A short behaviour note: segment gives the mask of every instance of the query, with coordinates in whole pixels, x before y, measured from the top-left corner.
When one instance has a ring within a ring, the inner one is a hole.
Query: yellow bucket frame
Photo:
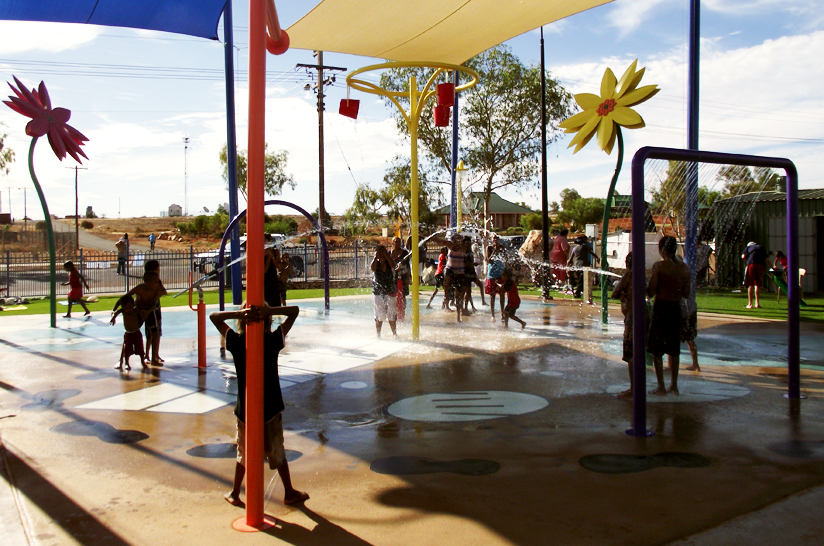
[[[411,264],[419,265],[419,220],[418,201],[419,189],[417,148],[418,130],[421,114],[425,105],[436,93],[433,84],[443,72],[457,71],[470,76],[471,80],[456,87],[455,92],[460,92],[474,87],[480,79],[477,72],[464,66],[441,63],[413,62],[387,62],[361,68],[347,75],[346,80],[348,86],[360,91],[385,97],[394,103],[406,120],[410,132],[411,148],[411,207],[410,216],[411,220],[412,252]],[[411,77],[408,91],[390,91],[356,77],[361,74],[377,70],[393,69],[391,68],[434,68],[435,72],[429,78],[421,91],[418,91],[416,76]],[[419,277],[416,270],[412,273],[412,340],[419,340]],[[410,102],[408,113],[398,99],[399,97],[409,98]]]

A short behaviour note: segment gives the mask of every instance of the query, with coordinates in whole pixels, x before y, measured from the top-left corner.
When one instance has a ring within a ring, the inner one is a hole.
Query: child
[[[63,266],[65,271],[69,272],[69,281],[61,284],[62,286],[70,286],[70,290],[67,297],[68,305],[68,310],[64,318],[71,318],[72,303],[77,303],[82,306],[85,311],[84,316],[90,315],[90,311],[82,299],[84,285],[88,290],[89,286],[83,275],[77,271],[72,261],[66,261]]]
[[[146,331],[146,341],[147,353],[149,349],[153,354],[153,361],[162,366],[164,361],[159,354],[159,343],[162,336],[162,319],[160,298],[158,297],[154,312],[155,327],[151,328],[147,326]],[[160,265],[158,260],[149,260],[144,263],[144,272],[153,272],[159,275]],[[165,296],[167,292],[161,280],[158,278],[160,296]]]
[[[438,292],[438,289],[443,287],[444,275],[444,271],[446,264],[448,252],[448,247],[442,246],[435,273],[435,290],[431,296],[426,308],[431,309],[431,303]],[[445,294],[445,299],[442,307],[448,308],[448,304]]]
[[[165,292],[160,282],[158,274],[154,272],[146,272],[143,276],[143,282],[132,289],[125,295],[134,297],[136,311],[140,319],[144,321],[145,329],[148,341],[150,334],[157,334],[157,303],[161,295],[161,291]],[[162,366],[162,363],[156,359],[157,353],[155,348],[151,364],[157,366]],[[112,311],[114,313],[122,303],[118,300]],[[145,358],[142,364],[143,368],[148,368]],[[157,347],[153,338],[152,346]],[[159,345],[159,335],[156,343]]]
[[[292,268],[290,256],[287,252],[282,252],[280,262],[278,265],[278,275],[281,305],[286,305],[286,298],[289,279],[291,277],[293,269]]]
[[[506,306],[502,314],[503,327],[508,328],[508,322],[510,318],[521,324],[521,330],[525,328],[526,323],[514,314],[520,306],[520,299],[517,284],[513,278],[510,270],[505,269],[501,278],[503,282],[502,292],[506,294]]]
[[[632,279],[632,251],[627,256],[625,261],[626,271],[619,281],[614,289],[611,298],[621,300],[621,309],[624,316],[623,351],[623,355],[622,360],[627,361],[630,380],[630,388],[618,394],[618,398],[625,399],[633,399],[633,312]]]
[[[144,361],[145,359],[143,342],[143,338],[140,329],[143,323],[135,308],[134,299],[128,295],[124,295],[119,299],[117,303],[120,307],[117,311],[112,311],[112,316],[110,322],[111,325],[115,325],[117,316],[122,313],[125,330],[120,359],[119,364],[115,366],[115,369],[123,370],[125,360],[125,370],[131,370],[129,363],[129,357],[134,354],[140,357],[141,364],[145,367]]]
[[[270,469],[277,469],[285,488],[284,504],[294,504],[310,498],[308,494],[293,488],[283,443],[282,412],[285,408],[280,388],[277,361],[279,351],[284,347],[284,341],[299,313],[298,306],[282,307],[258,307],[246,308],[245,301],[241,309],[235,312],[229,311],[212,313],[210,317],[214,325],[226,339],[226,347],[232,353],[237,375],[238,395],[235,413],[237,420],[237,459],[232,490],[224,496],[225,500],[235,506],[243,506],[240,496],[240,490],[245,473],[245,422],[246,362],[246,345],[245,330],[247,322],[267,321],[264,333],[264,378],[263,382],[264,402],[264,448]],[[283,316],[287,318],[274,332],[270,331],[271,315]],[[231,329],[225,321],[233,318],[237,319],[237,332]]]

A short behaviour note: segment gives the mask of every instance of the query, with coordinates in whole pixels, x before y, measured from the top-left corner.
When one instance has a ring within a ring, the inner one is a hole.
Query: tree
[[[324,217],[322,222],[318,222],[319,214],[319,207],[314,210],[311,214],[312,218],[317,222],[323,231],[325,231],[333,228],[333,222],[331,217],[328,212],[329,211],[324,210]]]
[[[769,168],[765,167],[755,167],[754,171],[747,166],[731,165],[725,165],[718,172],[716,179],[724,183],[724,188],[721,195],[726,198],[733,197],[746,193],[764,191],[784,191],[779,175]]]
[[[376,190],[367,185],[360,185],[356,190],[355,198],[351,207],[346,211],[347,223],[352,224],[360,223],[369,225],[375,223],[385,215],[391,222],[400,217],[402,225],[411,226],[411,162],[409,158],[396,156],[392,161],[384,176],[382,189]],[[419,192],[418,199],[419,221],[422,226],[437,224],[437,216],[430,207],[430,203],[440,203],[442,194],[439,188],[429,181],[425,173],[419,172]]]
[[[557,213],[557,218],[562,224],[570,224],[572,231],[581,231],[585,228],[586,224],[595,224],[602,220],[605,205],[602,199],[596,198],[583,198],[575,189],[565,189],[560,192],[561,200],[560,209]],[[558,209],[558,204],[554,202],[552,208]]]
[[[541,102],[540,68],[524,66],[507,46],[497,46],[467,61],[466,66],[477,71],[480,76],[478,84],[460,95],[461,121],[459,132],[464,162],[469,170],[463,184],[465,190],[481,191],[484,196],[484,217],[488,219],[490,194],[495,190],[507,186],[524,187],[538,182],[535,176],[538,171],[541,148],[540,106]],[[428,163],[428,169],[435,178],[444,173],[451,174],[451,128],[438,128],[434,125],[431,101],[422,114],[418,137]],[[557,125],[572,113],[571,95],[554,79],[547,77],[546,88],[548,143],[554,142],[560,135]],[[388,70],[381,76],[381,88],[408,92],[410,76],[415,75],[419,81],[426,81],[432,72],[418,67]],[[403,135],[409,137],[409,129],[403,116],[389,100],[385,99],[393,110],[397,127]],[[402,105],[408,108],[408,99],[398,98]]]
[[[289,185],[293,190],[296,184],[292,176],[285,173],[287,162],[288,152],[284,150],[269,153],[267,143],[265,147],[264,180],[264,192],[268,195],[275,196],[280,194],[284,185]],[[237,165],[238,189],[247,201],[247,152],[244,150],[237,153]],[[223,169],[222,175],[228,186],[228,155],[226,143],[219,153],[219,159]]]
[[[0,169],[4,174],[8,175],[10,169],[9,165],[15,160],[15,154],[13,150],[5,147],[5,139],[9,136],[5,133],[0,133]],[[0,125],[4,125],[1,122]]]
[[[542,214],[535,213],[531,214],[526,214],[522,216],[519,221],[520,226],[526,230],[541,230],[543,225],[543,218]],[[552,223],[550,220],[549,226],[550,230],[552,226]]]
[[[673,230],[680,239],[681,227],[686,222],[686,197],[688,162],[670,160],[664,177],[656,188],[652,189],[652,208],[661,212],[672,225]],[[721,196],[721,192],[711,189],[706,186],[698,186],[698,204],[710,206]]]

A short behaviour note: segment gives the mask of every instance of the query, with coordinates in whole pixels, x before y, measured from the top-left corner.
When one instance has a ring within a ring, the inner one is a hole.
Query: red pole
[[[207,366],[206,361],[206,324],[205,305],[204,301],[200,298],[197,308],[198,332],[198,368],[203,368],[204,370]]]
[[[264,195],[264,156],[266,49],[266,0],[250,0],[249,35],[248,169],[247,174],[248,197],[247,220],[247,301],[249,305],[261,306],[263,301]],[[251,528],[263,526],[264,475],[263,463],[263,323],[248,323],[246,331],[247,376],[246,385],[246,522]]]

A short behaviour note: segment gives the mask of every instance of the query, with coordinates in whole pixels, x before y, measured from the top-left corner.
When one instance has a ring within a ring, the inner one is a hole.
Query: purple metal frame
[[[279,200],[266,200],[263,205],[280,205],[292,208],[304,215],[313,225],[318,234],[322,247],[322,265],[324,277],[324,302],[326,311],[330,309],[329,282],[329,269],[328,246],[324,235],[317,222],[309,213],[297,205],[287,202]],[[232,230],[246,214],[246,209],[237,215],[230,223],[224,233],[218,252],[218,268],[222,268],[224,264],[224,255],[226,242],[229,237]],[[221,271],[218,276],[219,296],[220,309],[222,312],[225,308],[224,294],[225,286],[225,272]]]
[[[647,159],[677,160],[685,162],[758,166],[783,169],[787,176],[787,226],[788,248],[788,279],[798,279],[798,177],[795,165],[788,159],[655,147],[643,147],[636,152],[632,162],[632,224],[631,241],[634,249],[645,249],[644,218],[645,211],[644,188],[644,166]],[[633,337],[634,371],[633,424],[626,434],[643,437],[653,435],[646,428],[646,399],[645,334],[644,313],[636,312],[633,316]],[[788,288],[788,397],[793,405],[800,397],[800,315],[799,308],[800,296],[798,283],[790,282]],[[635,252],[633,267],[633,309],[640,310],[645,308],[645,252]]]

